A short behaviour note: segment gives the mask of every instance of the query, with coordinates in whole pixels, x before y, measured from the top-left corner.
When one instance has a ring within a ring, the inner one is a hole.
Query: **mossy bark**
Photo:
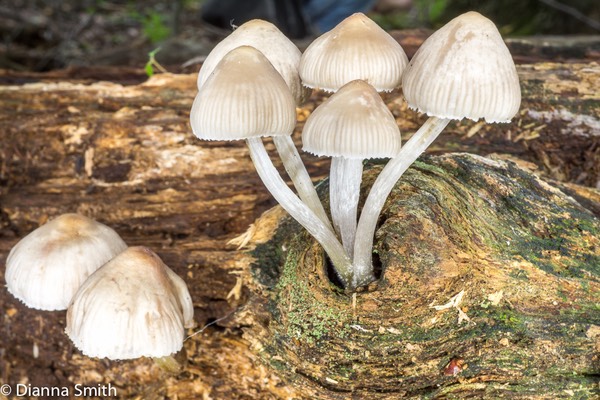
[[[600,219],[573,199],[510,161],[493,160],[464,153],[422,158],[405,174],[388,199],[376,236],[375,252],[383,270],[377,284],[353,297],[334,287],[327,278],[326,260],[320,248],[290,220],[283,220],[272,240],[254,249],[255,264],[252,270],[259,296],[270,300],[253,303],[254,312],[259,318],[246,335],[260,346],[263,358],[307,395],[325,399],[406,397],[411,398],[593,398],[599,395],[600,359]],[[381,168],[375,167],[366,172],[365,191]]]

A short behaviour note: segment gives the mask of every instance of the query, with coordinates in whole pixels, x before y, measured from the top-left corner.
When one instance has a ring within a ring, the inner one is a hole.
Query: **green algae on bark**
[[[322,250],[293,222],[285,220],[271,240],[255,249],[254,277],[269,276],[269,280],[256,279],[255,289],[267,300],[251,303],[261,322],[247,331],[247,338],[260,343],[261,355],[291,383],[311,396],[325,399],[400,396],[419,398],[458,398],[472,396],[483,398],[592,398],[599,394],[600,358],[600,219],[570,196],[513,163],[466,154],[455,154],[422,158],[408,170],[388,198],[376,235],[375,250],[383,271],[377,284],[351,298],[328,281],[326,262]],[[365,172],[364,189],[370,186],[381,168],[376,166]]]

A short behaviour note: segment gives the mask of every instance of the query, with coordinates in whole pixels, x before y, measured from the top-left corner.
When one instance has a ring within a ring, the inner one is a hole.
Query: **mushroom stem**
[[[450,121],[449,119],[430,117],[402,148],[397,156],[390,160],[381,172],[371,188],[368,196],[362,209],[357,228],[354,252],[354,274],[352,284],[354,288],[367,284],[374,279],[372,260],[372,250],[375,230],[379,215],[389,194],[398,180],[408,168],[433,142]]]
[[[341,238],[345,250],[351,259],[353,258],[355,236],[357,225],[357,212],[363,168],[362,159],[358,158],[333,157],[331,162],[330,173],[330,206],[333,224],[337,233]]]
[[[291,179],[297,191],[300,198],[322,221],[330,230],[333,230],[330,222],[316,191],[313,183],[301,159],[297,149],[293,142],[291,136],[284,135],[282,136],[274,136],[273,140],[282,161],[285,169],[288,175]]]
[[[329,257],[341,281],[346,288],[352,283],[353,268],[351,262],[333,231],[326,225],[321,220],[307,205],[303,203],[287,185],[272,163],[260,137],[254,137],[246,139],[254,165],[265,186],[281,206],[315,238],[321,245]]]

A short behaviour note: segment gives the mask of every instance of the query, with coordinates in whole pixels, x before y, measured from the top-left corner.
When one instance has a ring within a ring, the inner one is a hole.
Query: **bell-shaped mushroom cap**
[[[402,73],[408,62],[406,55],[400,44],[368,17],[361,13],[356,13],[346,18],[330,31],[320,36],[311,43],[302,56],[299,69],[302,82],[305,86],[334,92],[350,81],[358,79],[364,80],[380,91],[390,91],[400,85]]]
[[[7,258],[5,275],[8,291],[30,308],[45,310],[66,310],[73,296],[87,277],[112,258],[128,247],[114,230],[105,225],[78,214],[63,214],[38,228],[19,241],[12,249]]]
[[[302,86],[298,71],[301,55],[300,51],[293,42],[288,39],[276,26],[269,22],[258,19],[254,19],[247,22],[238,27],[227,37],[215,46],[203,63],[198,75],[197,84],[199,91],[216,66],[227,53],[236,48],[245,45],[253,47],[262,52],[284,79],[298,104],[302,104],[311,92]]]
[[[375,89],[365,81],[357,80],[348,83],[313,111],[306,122],[302,132],[303,150],[319,156],[327,156],[351,158],[380,158],[396,156],[400,150],[401,144],[401,136],[399,128],[392,114]]]
[[[509,122],[519,109],[521,96],[516,68],[508,49],[493,22],[476,12],[468,12],[457,17],[430,36],[421,46],[405,70],[402,81],[404,95],[410,107],[439,118],[459,119],[466,118],[476,120],[483,118],[488,122]]]
[[[75,345],[83,354],[92,357],[115,359],[130,359],[144,356],[153,357],[163,357],[179,351],[183,347],[184,327],[193,327],[193,304],[184,281],[165,265],[157,255],[146,247],[130,247],[94,273],[86,280],[74,297],[68,309],[66,332]]]
[[[285,81],[261,52],[250,46],[241,46],[227,53],[215,68],[197,95],[193,103],[190,116],[192,130],[198,138],[208,140],[238,140],[263,136],[291,135],[295,126],[296,118],[295,101]]]

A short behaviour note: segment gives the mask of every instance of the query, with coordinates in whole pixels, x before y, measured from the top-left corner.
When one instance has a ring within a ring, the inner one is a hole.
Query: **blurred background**
[[[164,67],[172,72],[194,71],[215,44],[231,31],[231,25],[238,25],[254,17],[269,19],[290,36],[294,37],[300,48],[305,47],[321,30],[317,18],[307,8],[310,0],[275,1],[261,0],[235,1],[231,0],[123,1],[97,0],[66,1],[56,0],[6,0],[0,2],[0,69],[15,71],[44,71],[81,67],[124,66],[144,68],[148,76]],[[596,57],[599,53],[598,44],[600,36],[600,1],[596,0],[373,0],[348,2],[345,11],[366,11],[370,17],[388,31],[410,30],[409,34],[397,33],[400,42],[407,37],[425,37],[457,15],[470,10],[476,10],[493,20],[506,38],[547,35],[574,35],[587,41],[587,56]],[[322,8],[327,3],[347,3],[343,1],[322,1],[317,5]],[[238,13],[231,18],[227,12],[228,7]]]

